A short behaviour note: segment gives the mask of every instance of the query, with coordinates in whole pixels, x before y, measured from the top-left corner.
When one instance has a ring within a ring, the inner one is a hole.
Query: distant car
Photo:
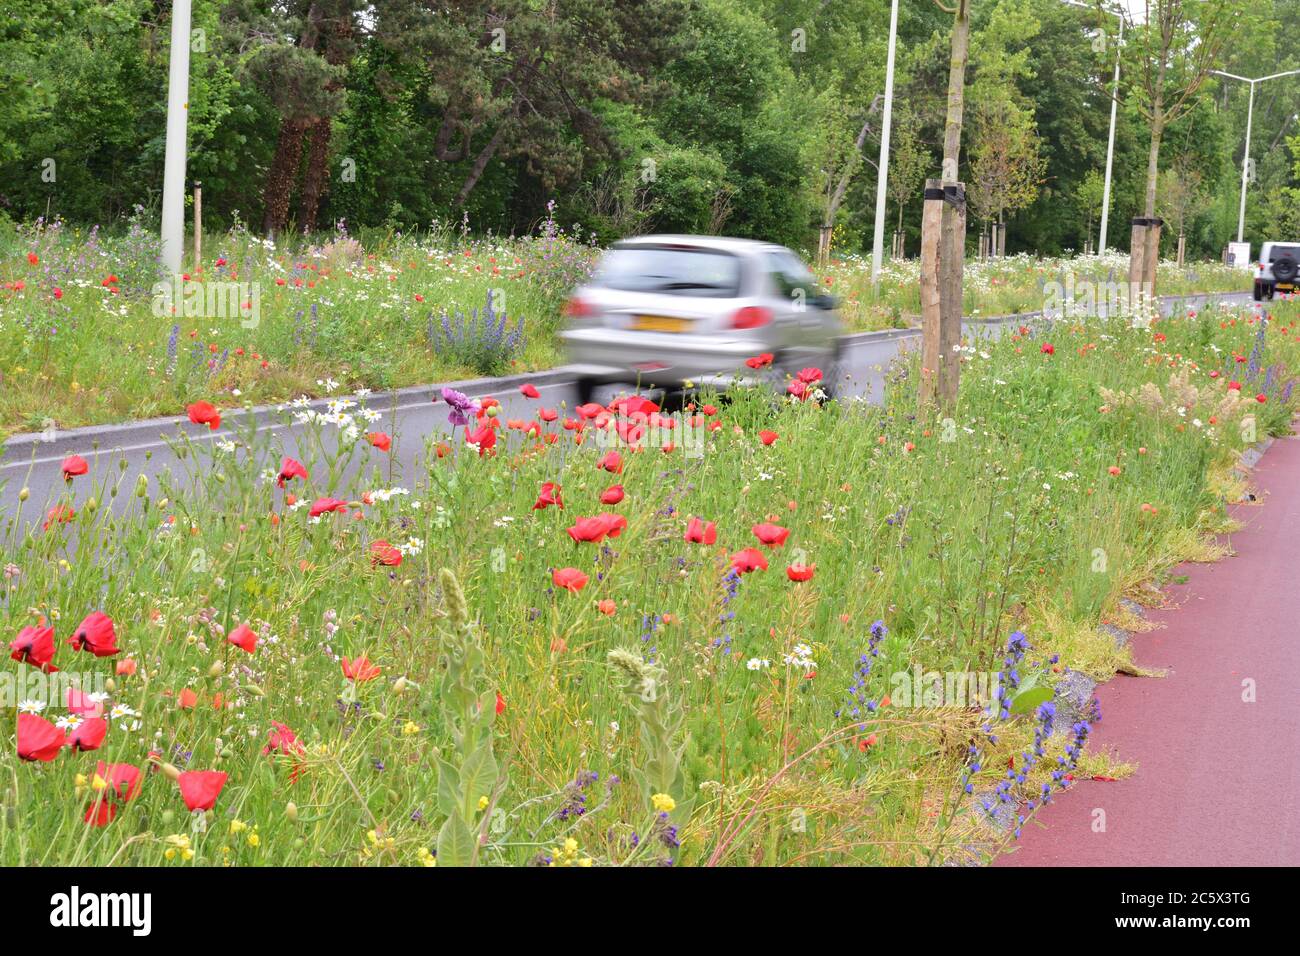
[[[771,352],[775,367],[795,373],[808,365],[823,368],[829,379],[840,328],[835,298],[819,291],[814,276],[796,254],[783,246],[758,241],[715,237],[660,235],[624,240],[613,245],[600,260],[590,281],[575,291],[566,308],[567,326],[560,334],[576,372],[580,404],[588,402],[597,386],[625,382],[677,392],[687,383],[724,385],[746,369],[745,359]]]
[[[1259,261],[1256,266],[1253,297],[1256,302],[1273,298],[1276,291],[1293,292],[1300,288],[1300,243],[1265,242],[1261,248]]]

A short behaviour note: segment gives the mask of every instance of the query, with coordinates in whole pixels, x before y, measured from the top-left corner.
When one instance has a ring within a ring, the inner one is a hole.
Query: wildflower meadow
[[[1099,709],[1065,690],[1136,669],[1112,627],[1142,628],[1132,609],[1176,562],[1222,558],[1227,504],[1246,492],[1233,464],[1242,450],[1289,428],[1300,331],[1291,302],[1270,311],[1209,307],[1154,321],[1074,319],[1036,323],[963,344],[961,402],[950,416],[916,413],[914,357],[896,366],[883,405],[821,399],[822,369],[804,369],[778,399],[764,386],[695,393],[675,412],[634,394],[600,405],[545,408],[528,382],[517,388],[536,414],[503,421],[498,401],[432,388],[429,399],[449,428],[446,439],[426,438],[411,472],[393,465],[403,441],[370,394],[337,387],[325,412],[291,401],[278,413],[309,431],[289,457],[274,431],[231,422],[198,390],[175,401],[191,422],[165,477],[95,473],[80,455],[63,462],[64,485],[49,502],[8,487],[2,535],[11,747],[0,756],[0,860],[9,865],[443,865],[636,866],[977,863],[1006,852],[1038,810],[1084,777],[1122,779],[1132,768],[1086,746]]]

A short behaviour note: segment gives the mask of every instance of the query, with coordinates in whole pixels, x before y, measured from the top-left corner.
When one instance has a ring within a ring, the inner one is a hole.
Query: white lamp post
[[[878,283],[883,251],[883,237],[887,187],[896,43],[899,0],[892,0],[889,32],[882,132],[878,168],[879,172],[876,197],[871,280],[874,288]]]
[[[172,11],[164,177],[161,219],[161,261],[171,275],[179,274],[182,268],[184,233],[184,208],[191,8],[191,0],[174,0]]]
[[[1250,162],[1251,139],[1253,116],[1253,98],[1256,85],[1267,80],[1293,75],[1300,74],[1300,70],[1285,71],[1258,78],[1248,78],[1217,70],[1211,70],[1214,74],[1248,83],[1250,88],[1248,103],[1248,115],[1242,164],[1237,243],[1242,242],[1244,237],[1244,218],[1246,203],[1246,195]]]

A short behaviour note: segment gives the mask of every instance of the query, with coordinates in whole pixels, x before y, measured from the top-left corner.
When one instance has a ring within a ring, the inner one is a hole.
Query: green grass
[[[1246,313],[1211,310],[1141,328],[1087,319],[966,351],[960,404],[950,418],[917,417],[908,379],[897,385],[887,406],[780,404],[759,390],[729,394],[695,458],[678,422],[673,452],[622,449],[621,476],[596,467],[613,440],[590,425],[581,434],[545,424],[554,444],[503,427],[494,455],[435,453],[413,474],[389,476],[386,456],[322,424],[302,480],[281,491],[263,470],[279,456],[269,433],[228,434],[231,445],[190,449],[190,473],[145,486],[127,472],[93,486],[76,479],[55,502],[27,501],[4,517],[0,633],[49,620],[61,642],[54,663],[139,713],[112,726],[101,750],[32,763],[17,760],[12,736],[0,755],[0,864],[387,865],[467,858],[472,841],[445,820],[460,815],[483,836],[477,863],[706,864],[925,864],[985,857],[1007,839],[974,808],[994,791],[1008,759],[1032,744],[1034,716],[998,721],[999,744],[984,742],[978,707],[889,705],[912,672],[988,672],[1000,669],[1012,630],[1028,635],[1021,685],[1049,686],[1071,667],[1103,677],[1126,660],[1095,627],[1138,582],[1184,558],[1202,556],[1204,535],[1227,526],[1219,488],[1256,415],[1257,436],[1286,431],[1293,411],[1288,372],[1297,362],[1294,305],[1281,303],[1266,331]],[[163,767],[106,827],[86,826],[97,760],[146,766],[152,750]],[[81,618],[98,609],[116,620],[120,654],[101,660],[63,645]],[[191,818],[171,777],[180,769],[228,772],[214,811]],[[623,515],[627,528],[601,544],[574,542],[565,529],[601,511]],[[503,710],[490,724],[493,760],[467,754],[452,731],[488,721],[499,692]],[[621,647],[656,663],[630,691],[607,657]],[[262,755],[273,720],[290,726],[305,746],[298,757]],[[734,582],[725,575],[731,554],[758,546],[771,564]],[[352,686],[336,658],[366,655],[382,672]],[[399,567],[371,566],[369,545],[380,538],[407,549]],[[348,512],[311,521],[303,504],[325,495],[349,501]],[[790,529],[785,545],[763,549],[750,527],[765,520]],[[689,516],[717,522],[716,544],[683,541]],[[262,635],[251,657],[221,638],[242,622]],[[590,576],[578,594],[553,587],[551,570],[570,566]],[[72,524],[23,530],[59,503],[76,511]],[[544,481],[561,484],[565,508],[532,509]],[[860,671],[875,620],[888,627],[865,678]],[[1086,754],[1075,773],[1119,772],[1102,756]],[[980,747],[982,768],[961,793],[970,742]],[[364,457],[362,478],[341,484],[341,460]],[[615,482],[627,491],[621,504],[599,505],[597,496]],[[790,581],[789,563],[816,565],[811,582]],[[1047,778],[1037,767],[1016,793],[1022,800]],[[462,608],[441,569],[454,571],[469,604]],[[1069,731],[1046,742],[1047,761],[1062,753]],[[656,793],[676,803],[667,821],[657,818]],[[6,660],[5,679],[36,670]],[[1246,399],[1227,398],[1230,379],[1241,382]],[[5,709],[0,734],[13,734],[13,708]],[[409,494],[367,494],[400,484]]]

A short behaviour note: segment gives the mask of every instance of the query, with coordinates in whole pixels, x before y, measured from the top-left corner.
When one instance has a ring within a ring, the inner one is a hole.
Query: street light
[[[1119,24],[1111,101],[1111,109],[1101,215],[1098,248],[1098,254],[1104,254],[1107,247],[1107,238],[1116,127],[1124,20],[1123,11],[1103,8],[1100,4],[1094,6],[1074,0],[1061,0],[1066,4],[1090,10],[1094,9],[1117,17]]]
[[[1214,74],[1248,83],[1250,88],[1248,103],[1248,117],[1245,138],[1245,145],[1243,154],[1237,242],[1242,242],[1244,234],[1244,218],[1246,202],[1246,195],[1250,158],[1250,145],[1253,116],[1253,99],[1256,84],[1272,79],[1299,74],[1300,70],[1290,70],[1252,79],[1218,70],[1210,70]]]
[[[882,133],[878,166],[879,172],[877,184],[871,279],[873,287],[878,285],[883,249],[883,236],[886,199],[894,76],[897,27],[899,0],[892,0],[891,6]]]
[[[175,275],[181,272],[184,236],[184,206],[191,8],[191,0],[174,0],[172,10],[164,178],[161,217],[161,260],[168,273]]]

